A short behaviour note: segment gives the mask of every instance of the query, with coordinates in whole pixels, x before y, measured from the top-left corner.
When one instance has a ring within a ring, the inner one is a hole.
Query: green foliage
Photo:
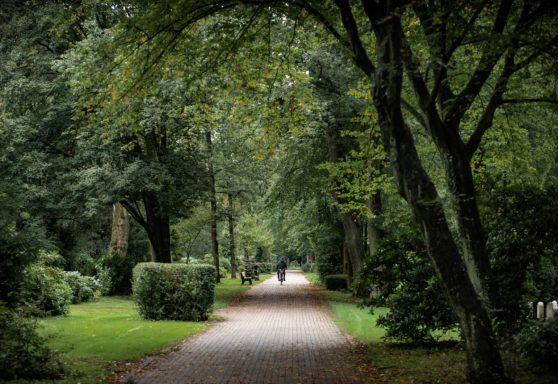
[[[89,276],[85,276],[76,271],[66,271],[64,277],[66,281],[72,289],[72,303],[75,304],[92,301],[101,296],[101,283],[96,278]]]
[[[111,284],[107,294],[114,295],[127,295],[131,293],[132,289],[132,273],[133,269],[138,262],[144,261],[144,257],[135,257],[134,253],[129,253],[126,257],[119,254],[109,254],[100,258],[98,263],[99,267],[108,272]]]
[[[67,315],[69,311],[69,306],[72,300],[72,289],[65,278],[65,273],[62,269],[48,266],[39,261],[26,267],[20,297],[21,304],[25,307],[28,312],[36,316],[48,316]]]
[[[45,345],[46,339],[37,333],[37,326],[35,321],[27,318],[15,311],[6,308],[4,304],[0,302],[0,346],[0,380],[6,380],[18,378],[30,379],[47,378],[59,378],[63,372],[60,364],[50,350]]]
[[[153,263],[140,263],[133,269],[133,293],[141,316],[146,319],[161,320],[180,320],[195,321],[206,320],[213,304],[215,293],[215,268],[210,265],[173,264]]]
[[[328,275],[324,277],[324,281],[326,289],[331,290],[340,290],[347,289],[348,287],[348,276],[344,274],[336,274],[334,275]]]
[[[514,187],[497,190],[485,196],[487,201],[484,214],[488,232],[487,247],[490,253],[492,268],[492,282],[496,296],[493,300],[495,305],[499,331],[504,333],[503,336],[514,333],[526,318],[526,301],[549,301],[558,297],[558,234],[558,189],[554,188],[541,189],[525,187]]]
[[[446,299],[443,295],[443,290],[439,280],[435,275],[428,258],[426,249],[422,240],[416,232],[401,228],[400,232],[381,240],[378,250],[373,256],[366,259],[360,273],[358,285],[367,288],[370,292],[370,298],[364,304],[374,307],[381,306],[389,307],[389,312],[378,318],[378,324],[386,328],[386,338],[390,339],[416,343],[431,342],[436,338],[435,331],[448,331],[457,326],[453,313]]]
[[[514,337],[517,344],[519,352],[523,355],[529,357],[533,364],[558,371],[558,319],[552,319],[544,321],[533,320]]]
[[[269,262],[258,262],[257,264],[259,268],[259,271],[261,274],[266,273],[271,273],[273,269],[274,266]]]

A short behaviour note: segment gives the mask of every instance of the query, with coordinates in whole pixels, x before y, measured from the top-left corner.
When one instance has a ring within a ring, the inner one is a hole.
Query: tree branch
[[[350,39],[351,50],[353,55],[353,59],[359,68],[361,68],[366,75],[370,78],[375,73],[375,68],[364,47],[360,38],[357,24],[352,13],[351,7],[348,0],[335,0],[336,3],[340,11],[343,24],[345,29],[349,35]]]
[[[489,47],[485,47],[485,51],[481,57],[473,74],[464,88],[454,100],[445,116],[445,121],[447,125],[460,120],[471,105],[476,97],[479,93],[492,72],[496,64],[507,49],[507,44],[500,44],[496,50]],[[493,26],[492,31],[492,35],[501,35],[504,29],[510,13],[513,0],[502,0],[499,7]]]

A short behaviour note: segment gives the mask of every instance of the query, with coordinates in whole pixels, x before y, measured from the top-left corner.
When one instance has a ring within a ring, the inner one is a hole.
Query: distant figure
[[[277,277],[279,282],[280,280],[280,275],[279,275],[281,270],[286,270],[287,268],[287,264],[284,258],[281,258],[279,262],[277,264]]]

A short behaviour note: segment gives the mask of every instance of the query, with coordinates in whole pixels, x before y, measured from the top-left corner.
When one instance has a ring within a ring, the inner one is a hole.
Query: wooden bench
[[[241,284],[243,285],[245,281],[248,281],[251,286],[252,284],[252,276],[245,271],[241,271],[240,276],[241,274]]]

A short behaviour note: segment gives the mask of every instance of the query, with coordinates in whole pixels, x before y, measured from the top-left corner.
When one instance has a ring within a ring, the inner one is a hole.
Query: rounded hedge
[[[214,302],[215,290],[215,266],[203,264],[193,264],[140,263],[133,269],[133,294],[141,316],[145,319],[160,320],[200,321],[206,320]]]
[[[72,300],[72,290],[65,278],[65,274],[62,269],[43,265],[38,263],[27,266],[22,284],[22,288],[20,294],[20,301],[30,314],[37,316],[48,316],[67,315],[69,311],[69,306]]]

